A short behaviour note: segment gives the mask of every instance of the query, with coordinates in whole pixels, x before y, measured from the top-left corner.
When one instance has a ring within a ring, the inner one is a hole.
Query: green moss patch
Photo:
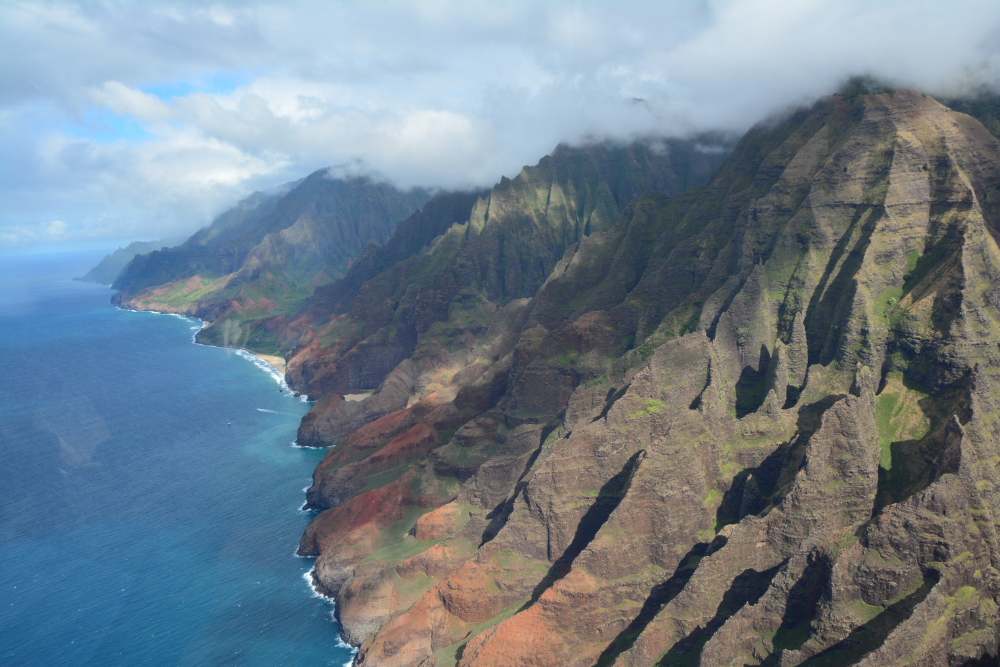
[[[914,385],[905,382],[902,373],[894,372],[887,376],[886,385],[876,399],[876,420],[881,450],[881,467],[887,470],[892,469],[891,443],[910,440],[919,440],[929,433],[931,424],[929,419],[919,403],[929,395],[921,391]]]

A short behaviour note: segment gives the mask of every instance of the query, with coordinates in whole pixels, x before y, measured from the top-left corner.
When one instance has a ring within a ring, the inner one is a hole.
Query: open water
[[[236,352],[193,344],[197,321],[173,316],[122,311],[111,306],[109,287],[70,281],[96,264],[101,253],[0,257],[0,664],[33,666],[242,665],[348,665],[354,652],[341,643],[331,604],[313,595],[305,577],[313,562],[293,555],[309,515],[299,510],[312,470],[323,452],[291,447],[299,420],[309,406],[283,389],[278,379]]]

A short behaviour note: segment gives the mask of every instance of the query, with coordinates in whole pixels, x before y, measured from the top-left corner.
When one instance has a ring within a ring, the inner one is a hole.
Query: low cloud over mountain
[[[937,91],[995,84],[1000,76],[1000,5],[990,2],[939,3],[761,2],[687,3],[261,3],[257,4],[145,3],[6,3],[0,8],[2,173],[0,241],[5,247],[95,239],[150,238],[194,231],[248,192],[277,186],[322,166],[361,165],[402,187],[454,188],[490,185],[564,142],[658,134],[679,135],[714,129],[742,131],[762,118],[827,93],[853,73],[869,73],[906,85]]]

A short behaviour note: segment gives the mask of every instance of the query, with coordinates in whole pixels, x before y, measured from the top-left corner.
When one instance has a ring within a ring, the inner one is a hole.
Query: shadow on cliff
[[[971,377],[968,373],[954,386],[918,400],[919,411],[929,424],[926,435],[922,438],[893,441],[889,443],[889,466],[880,465],[877,496],[871,516],[877,516],[888,506],[900,503],[920,492],[943,474],[957,473],[960,460],[957,455],[963,435],[959,425],[967,423],[971,417]],[[931,393],[904,374],[903,381],[907,389]]]
[[[698,627],[678,642],[656,663],[657,667],[697,665],[705,644],[725,622],[745,605],[754,605],[767,590],[773,578],[787,560],[769,569],[759,572],[749,568],[737,575],[723,597],[712,619],[707,624]]]
[[[828,557],[813,552],[809,557],[808,565],[799,578],[789,591],[782,623],[771,641],[775,651],[762,663],[762,667],[778,667],[782,650],[798,650],[809,638],[811,624],[816,615],[817,606],[824,592],[826,583],[829,579],[832,569],[832,564]]]
[[[565,416],[565,409],[543,427],[540,434],[539,445],[530,455],[521,474],[518,479],[510,496],[503,502],[499,504],[484,517],[490,521],[481,537],[480,548],[494,538],[506,524],[513,510],[514,504],[518,496],[522,493],[528,482],[525,479],[537,459],[548,436],[563,423]]]
[[[837,667],[855,664],[867,653],[881,646],[892,630],[911,616],[916,606],[925,599],[939,579],[936,572],[930,571],[918,589],[898,602],[888,605],[886,609],[868,622],[856,628],[846,637],[829,648],[799,664],[803,667]]]
[[[727,538],[718,535],[712,543],[703,542],[696,544],[682,559],[670,578],[652,588],[639,613],[633,620],[609,645],[599,657],[594,667],[604,667],[613,663],[619,654],[628,650],[664,606],[676,597],[684,587],[696,570],[701,559],[725,545]]]
[[[575,559],[595,537],[597,533],[620,503],[627,491],[633,475],[646,451],[641,449],[629,459],[620,472],[610,479],[599,491],[597,498],[580,520],[574,537],[570,544],[550,568],[548,572],[534,589],[530,598],[518,611],[523,611],[535,603],[543,593],[568,574]]]
[[[759,409],[767,395],[768,388],[766,380],[768,367],[770,363],[770,354],[765,346],[761,345],[760,353],[757,370],[748,365],[742,370],[735,387],[736,403],[735,407],[737,419],[741,419]]]
[[[745,516],[756,515],[779,504],[784,492],[788,489],[803,461],[808,441],[821,425],[823,414],[838,401],[846,397],[842,394],[831,394],[799,409],[795,436],[787,442],[781,444],[756,467],[742,470],[734,478],[729,488],[724,494],[716,515],[716,533],[727,525],[739,522]]]
[[[882,217],[880,208],[872,205],[858,205],[847,231],[843,234],[833,250],[819,282],[810,299],[805,316],[809,364],[829,364],[835,353],[835,344],[839,337],[842,325],[851,310],[842,306],[850,302],[856,289],[854,279],[860,270],[877,223]],[[858,234],[858,238],[853,247],[848,247]]]

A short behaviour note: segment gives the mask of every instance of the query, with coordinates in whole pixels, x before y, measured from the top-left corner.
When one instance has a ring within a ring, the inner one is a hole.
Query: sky
[[[457,188],[489,186],[551,152],[558,143],[690,135],[704,130],[744,131],[754,124],[832,92],[851,74],[869,74],[929,92],[955,92],[1000,82],[1000,1],[721,0],[717,1],[375,2],[49,2],[6,0],[0,4],[0,250],[94,247],[190,234],[254,189],[272,189],[327,166],[336,174],[373,173],[402,187]]]

